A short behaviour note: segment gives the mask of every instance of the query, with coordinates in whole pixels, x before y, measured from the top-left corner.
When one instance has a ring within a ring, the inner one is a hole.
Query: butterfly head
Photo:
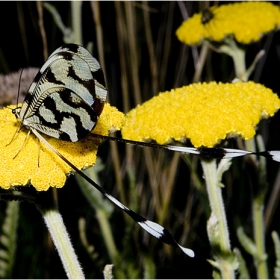
[[[17,107],[13,109],[12,108],[12,113],[17,117],[15,118],[19,119],[20,111],[21,111],[21,107]]]

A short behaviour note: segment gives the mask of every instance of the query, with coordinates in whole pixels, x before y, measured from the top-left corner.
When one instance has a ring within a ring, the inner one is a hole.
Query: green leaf
[[[6,216],[3,223],[2,227],[2,231],[0,237],[0,242],[1,246],[0,253],[0,278],[11,278],[15,255],[17,241],[17,234],[19,206],[19,201],[8,201],[6,211]]]

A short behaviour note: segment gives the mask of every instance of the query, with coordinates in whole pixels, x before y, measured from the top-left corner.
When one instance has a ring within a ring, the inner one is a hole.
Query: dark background
[[[129,224],[119,209],[115,209],[110,218],[110,222],[117,247],[120,253],[124,272],[130,264],[142,279],[144,276],[143,259],[146,255],[153,261],[156,269],[155,278],[212,278],[212,270],[207,260],[212,257],[206,230],[206,222],[210,211],[205,201],[205,191],[198,191],[193,185],[188,167],[181,160],[178,165],[172,195],[164,225],[172,232],[178,241],[185,240],[184,246],[192,248],[197,256],[193,259],[186,256],[177,248],[170,248],[144,234],[137,225]],[[174,33],[183,21],[182,10],[178,2],[161,1],[143,2],[130,2],[133,12],[132,16],[136,23],[135,45],[139,67],[140,93],[143,102],[159,92],[190,84],[193,78],[195,62],[193,58],[191,48],[180,43]],[[42,39],[38,25],[38,14],[36,2],[6,2],[0,1],[0,35],[0,74],[6,75],[25,67],[41,67],[44,63]],[[111,262],[104,244],[94,210],[89,205],[76,183],[75,179],[72,175],[64,188],[58,190],[60,210],[87,278],[101,278],[104,265]],[[11,278],[66,278],[63,267],[49,236],[41,215],[32,204],[21,202],[16,257]],[[119,48],[120,43],[129,50],[130,40],[124,42],[117,27],[117,15],[115,2],[104,1],[100,3],[100,15],[103,37],[106,76],[110,103],[121,111],[125,112],[121,82],[123,73],[127,73],[130,93],[129,108],[135,108],[134,86],[129,75],[131,68],[128,57],[121,55]],[[244,255],[251,277],[256,277],[253,260],[241,247],[236,236],[236,226],[242,224],[248,236],[252,237],[251,199],[254,192],[254,186],[243,158],[235,159],[230,174],[225,175],[225,184],[229,185],[223,192],[231,237],[232,247],[239,247]],[[276,32],[249,46],[246,58],[249,66],[259,50],[266,47],[266,55],[250,78],[270,88],[276,93],[280,93],[279,79],[280,75],[280,33]],[[150,203],[152,193],[142,148],[135,147],[134,167],[136,184],[141,187],[138,191],[138,213],[158,223],[155,210]],[[234,77],[232,60],[227,56],[211,52],[200,81],[212,80],[230,82]],[[106,142],[99,148],[99,155],[106,167],[100,174],[100,182],[109,192],[118,198],[110,143]],[[82,11],[83,47],[93,41],[93,56],[99,59],[96,31],[90,2],[83,2]],[[280,126],[279,113],[270,120],[264,120],[258,128],[266,142],[267,149],[280,150],[279,134]],[[64,43],[62,33],[57,27],[48,11],[44,10],[44,24],[49,54]],[[150,28],[157,65],[157,92],[153,91],[152,85],[153,81],[143,18],[143,9],[149,9]],[[279,208],[278,207],[267,230],[266,241],[270,273],[272,277],[275,257],[271,236],[271,230],[279,231]],[[78,220],[81,216],[87,221],[87,236],[98,254],[98,259],[93,262],[80,242],[78,230]],[[66,26],[71,27],[71,9],[70,2],[50,2],[57,10]],[[122,144],[117,144],[121,160],[123,181],[127,190],[128,201],[130,201],[126,164],[127,148]],[[217,2],[198,2],[186,1],[182,3],[190,16]],[[269,198],[279,167],[278,163],[269,161],[267,178],[269,185],[266,202]],[[162,160],[162,173],[167,169],[174,155],[170,152],[153,151],[154,160]],[[129,24],[125,2],[119,2],[123,15],[123,20]],[[3,220],[6,202],[0,201],[0,219]],[[131,234],[130,240],[122,240],[128,226]],[[185,217],[188,212],[185,229],[180,221]],[[121,72],[121,62],[124,62],[127,72]],[[197,163],[197,174],[201,176],[201,167]],[[183,69],[178,66],[184,61]],[[191,203],[191,210],[186,211]],[[189,229],[186,237],[186,228]]]

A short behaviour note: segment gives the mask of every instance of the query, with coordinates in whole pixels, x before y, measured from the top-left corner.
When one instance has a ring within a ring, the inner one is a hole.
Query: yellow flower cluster
[[[23,129],[19,132],[11,143],[10,142],[18,127],[19,123],[10,110],[16,106],[12,106],[0,110],[0,131],[2,131],[0,139],[1,160],[0,163],[0,187],[6,189],[16,186],[24,186],[30,183],[39,191],[43,191],[48,190],[50,186],[59,188],[64,186],[66,180],[67,174],[72,172],[71,168],[53,152],[41,142],[31,133],[23,147],[22,146],[25,140],[27,131]],[[44,138],[57,150],[79,169],[87,168],[94,165],[96,161],[96,153],[101,140],[91,137],[87,137],[75,143],[63,141],[43,135]],[[110,130],[118,130],[122,127],[124,120],[124,115],[115,108],[106,103],[102,113],[93,133],[107,135]],[[14,157],[18,152],[18,156]]]
[[[280,22],[280,9],[278,6],[268,2],[237,2],[239,3],[228,4],[209,8],[209,12],[213,14],[213,17],[208,22],[202,23],[202,13],[196,14],[187,20],[183,22],[181,26],[177,29],[176,34],[180,41],[186,44],[199,44],[205,39],[216,41],[222,41],[227,36],[233,35],[236,40],[241,43],[246,44],[259,40],[264,34],[276,29],[279,28]]]
[[[195,147],[212,147],[228,136],[239,135],[246,139],[252,138],[255,134],[255,127],[262,117],[273,116],[276,110],[280,108],[280,98],[269,89],[259,84],[252,82],[243,83],[239,82],[233,84],[227,83],[225,84],[213,82],[208,83],[199,83],[186,86],[162,93],[132,110],[128,113],[122,131],[123,138],[139,141],[143,141],[155,140],[160,144],[165,144],[169,142],[173,139],[177,141],[183,141],[188,137]]]

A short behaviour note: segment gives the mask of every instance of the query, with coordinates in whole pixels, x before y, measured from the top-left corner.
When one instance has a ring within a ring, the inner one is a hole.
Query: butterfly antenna
[[[24,69],[22,68],[20,72],[19,81],[18,89],[17,102],[16,103],[18,108],[19,100],[20,89],[22,74]]]
[[[36,136],[47,146],[54,152],[82,177],[92,185],[99,191],[108,199],[121,209],[126,213],[145,230],[150,234],[163,242],[173,246],[178,247],[186,254],[191,257],[194,257],[194,252],[190,249],[183,247],[177,243],[169,231],[160,225],[151,221],[150,221],[136,213],[124,205],[119,201],[108,193],[107,193],[105,189],[100,186],[92,180],[68,160],[61,154],[51,145],[47,142],[39,132],[31,128],[31,130],[34,134]]]

